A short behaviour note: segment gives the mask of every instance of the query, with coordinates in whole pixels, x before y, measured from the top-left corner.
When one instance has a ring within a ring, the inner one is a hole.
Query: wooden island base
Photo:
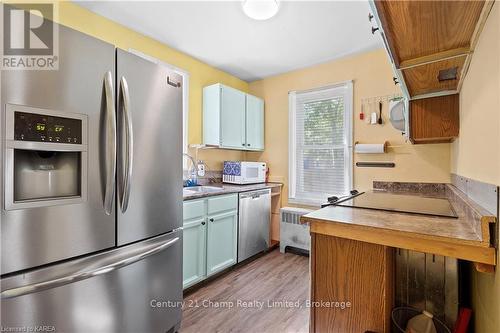
[[[311,301],[316,303],[311,304],[311,315],[310,332],[319,332],[360,333],[367,332],[390,332],[390,316],[393,305],[393,251],[392,247],[313,233],[311,233]]]

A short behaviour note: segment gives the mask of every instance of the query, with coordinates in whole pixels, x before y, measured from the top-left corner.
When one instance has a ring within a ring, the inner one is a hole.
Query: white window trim
[[[288,178],[289,195],[288,202],[294,204],[300,204],[317,206],[323,203],[317,200],[301,198],[296,198],[295,192],[296,188],[296,133],[296,94],[299,93],[311,92],[324,89],[335,88],[344,86],[348,89],[344,107],[345,113],[345,140],[344,144],[347,148],[345,152],[346,177],[346,183],[350,188],[345,190],[347,191],[353,188],[353,81],[349,80],[330,85],[306,90],[294,91],[289,91],[289,180]]]
[[[182,92],[183,99],[182,103],[183,111],[183,153],[188,154],[188,135],[189,113],[189,72],[185,70],[164,62],[156,58],[146,54],[134,49],[128,49],[129,52],[147,60],[154,63],[168,68],[172,70],[181,75],[183,79]],[[186,158],[183,158],[183,169],[187,170],[188,166],[188,162]]]

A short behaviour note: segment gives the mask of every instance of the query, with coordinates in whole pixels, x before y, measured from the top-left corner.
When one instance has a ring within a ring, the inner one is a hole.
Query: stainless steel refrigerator
[[[1,204],[1,329],[11,327],[52,327],[58,332],[158,332],[177,331],[181,322],[182,277],[182,77],[174,72],[94,38],[60,25],[59,30],[59,69],[44,71],[31,70],[3,71],[1,77]]]

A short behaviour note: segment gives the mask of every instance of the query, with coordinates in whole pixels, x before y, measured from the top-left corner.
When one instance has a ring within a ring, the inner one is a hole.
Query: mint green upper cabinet
[[[220,145],[224,148],[232,148],[241,149],[245,147],[245,93],[235,89],[223,86],[222,85],[221,96],[221,127],[220,136],[221,134]]]
[[[221,84],[214,84],[203,89],[203,143],[229,149],[248,150],[264,150],[264,104],[261,99],[238,90]]]
[[[220,146],[220,124],[221,92],[222,88],[220,84],[215,84],[210,86],[203,88],[203,144],[209,145]]]
[[[254,96],[247,94],[246,97],[246,148],[249,150],[264,150],[264,104],[263,100]]]
[[[209,145],[214,145],[223,148],[245,150],[245,114],[246,102],[245,93],[235,89],[219,84],[214,84],[203,89],[203,143]]]
[[[218,272],[235,264],[237,259],[237,210],[215,215],[209,215],[208,220],[207,247],[207,277]]]

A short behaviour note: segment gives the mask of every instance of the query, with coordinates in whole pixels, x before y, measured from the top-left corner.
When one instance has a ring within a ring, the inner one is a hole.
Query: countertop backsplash
[[[202,177],[198,176],[198,184],[201,185],[208,185],[216,183],[222,183],[222,170],[210,171],[212,170],[208,170],[205,172],[205,176]]]

